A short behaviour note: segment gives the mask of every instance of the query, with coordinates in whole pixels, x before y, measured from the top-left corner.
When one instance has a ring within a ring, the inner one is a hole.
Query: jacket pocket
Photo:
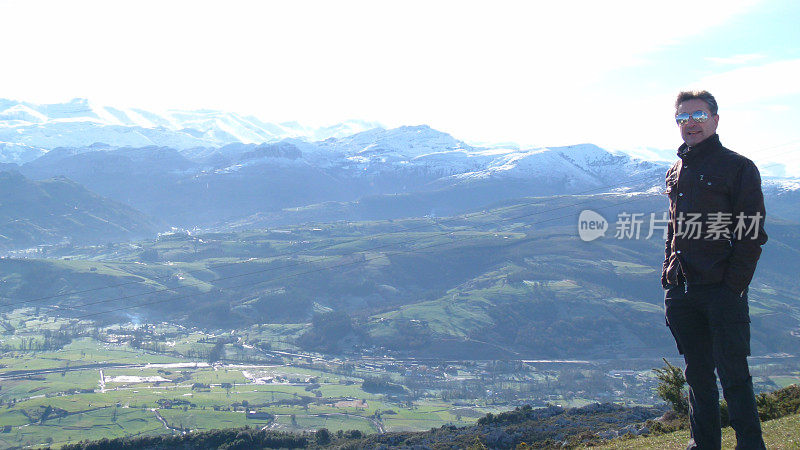
[[[706,214],[713,213],[726,213],[731,211],[730,192],[724,177],[712,175],[700,175],[696,182],[695,199],[695,205],[697,210]]]

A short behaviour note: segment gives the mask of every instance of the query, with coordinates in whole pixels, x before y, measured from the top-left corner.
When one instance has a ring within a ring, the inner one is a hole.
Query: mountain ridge
[[[374,122],[352,120],[329,126],[307,127],[295,122],[267,123],[253,116],[213,110],[197,110],[193,111],[173,110],[154,112],[136,108],[126,109],[100,105],[85,99],[77,98],[65,103],[41,104],[5,99],[0,99],[0,143],[13,144],[29,148],[28,154],[18,154],[15,161],[6,152],[0,151],[0,162],[24,162],[34,159],[37,153],[60,146],[85,147],[99,142],[119,146],[167,146],[183,149],[207,146],[220,146],[234,142],[255,143],[272,142],[291,137],[319,140],[350,135],[380,126]]]
[[[320,142],[331,138],[342,139],[375,129],[385,129],[380,123],[354,119],[327,126],[307,126],[291,120],[277,123],[266,122],[252,115],[208,109],[188,110],[170,109],[158,112],[135,108],[125,108],[101,105],[86,99],[76,98],[64,103],[41,104],[0,98],[0,163],[12,163],[23,164],[58,146],[84,147],[102,143],[120,147],[165,146],[183,150],[199,147],[220,147],[236,142],[260,144],[276,142],[287,139],[296,139],[306,142]],[[674,149],[658,149],[650,147],[614,151],[614,155],[623,153],[631,158],[661,164],[674,160]],[[781,178],[786,177],[786,168],[779,162],[773,162],[764,166],[764,174]],[[519,144],[470,144],[471,149],[520,149]]]

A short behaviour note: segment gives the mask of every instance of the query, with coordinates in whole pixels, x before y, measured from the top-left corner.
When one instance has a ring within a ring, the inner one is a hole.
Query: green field
[[[382,431],[419,430],[450,423],[469,424],[483,414],[478,408],[463,416],[452,412],[455,408],[446,402],[414,402],[390,400],[386,395],[364,392],[358,373],[374,373],[363,368],[348,376],[337,371],[341,363],[333,361],[311,367],[301,367],[305,357],[269,364],[238,362],[213,365],[179,356],[180,342],[193,342],[196,347],[212,335],[190,331],[175,337],[176,345],[169,350],[172,354],[161,354],[130,347],[129,343],[107,343],[88,337],[78,338],[56,351],[13,351],[2,354],[0,375],[0,447],[55,445],[85,440],[246,426],[298,431],[327,428],[333,431],[354,429],[367,433]],[[18,325],[14,337],[37,338],[36,328],[41,323],[27,318],[31,311],[19,310],[7,315]],[[104,338],[114,340],[126,332],[117,325],[102,330]],[[176,331],[167,325],[151,328],[151,333]],[[247,412],[268,413],[268,417],[248,418]],[[50,324],[63,325],[62,319]]]

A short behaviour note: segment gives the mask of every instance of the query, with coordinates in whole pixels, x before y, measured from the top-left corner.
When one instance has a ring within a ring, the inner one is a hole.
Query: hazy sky
[[[72,1],[0,0],[0,97],[48,104],[82,96],[100,104],[161,110],[208,108],[253,114],[266,121],[296,121],[312,125],[326,125],[350,119],[375,120],[387,126],[426,124],[469,142],[516,142],[525,146],[558,145],[591,142],[609,149],[675,148],[680,142],[671,107],[676,93],[685,88],[706,88],[716,95],[720,105],[720,134],[725,145],[763,163],[775,160],[799,165],[800,139],[800,3],[795,0],[646,1],[365,1]]]

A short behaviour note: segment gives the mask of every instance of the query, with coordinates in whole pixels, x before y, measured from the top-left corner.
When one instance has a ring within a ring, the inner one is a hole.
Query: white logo
[[[584,210],[579,214],[578,225],[578,232],[581,240],[588,242],[603,236],[608,228],[608,223],[605,218],[595,211],[589,210]]]

